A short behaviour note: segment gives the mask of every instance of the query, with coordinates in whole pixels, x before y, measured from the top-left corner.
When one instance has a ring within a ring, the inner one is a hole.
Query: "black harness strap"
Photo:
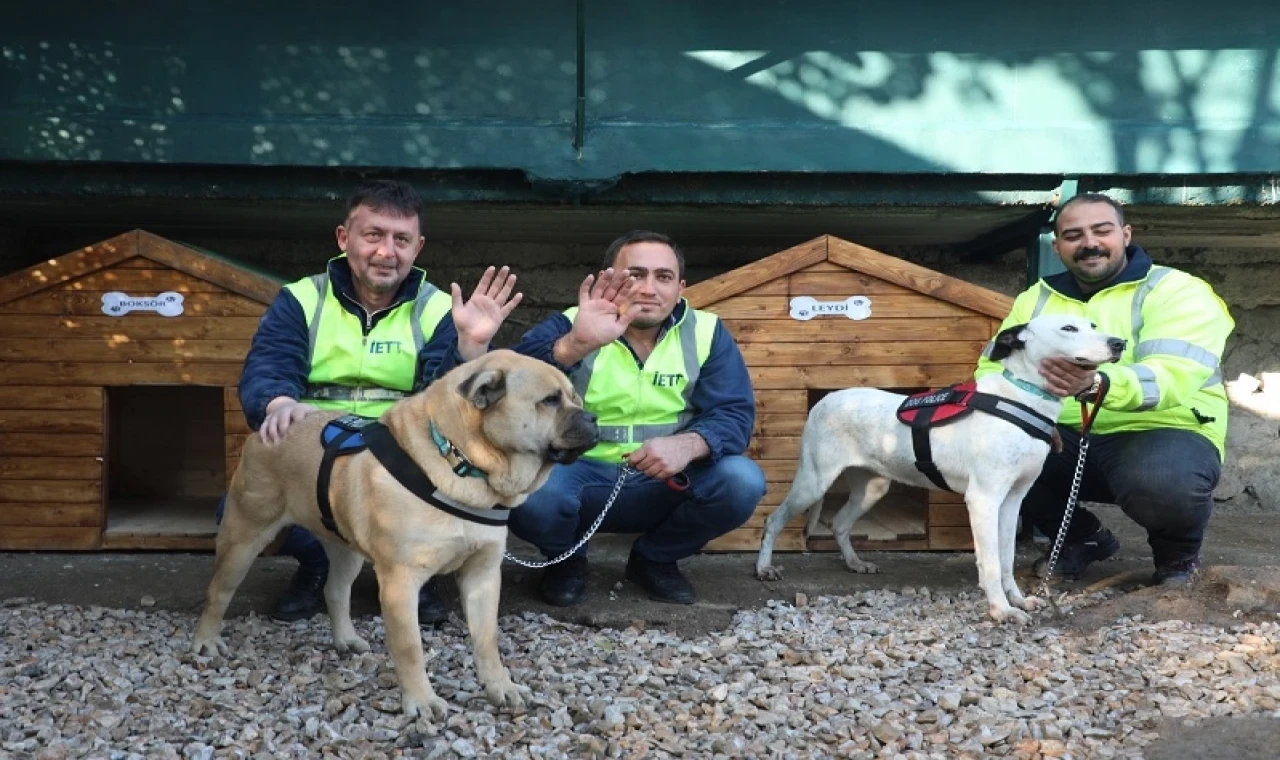
[[[506,526],[508,521],[509,511],[500,506],[494,509],[504,510],[500,516],[484,516],[473,510],[462,509],[440,498],[433,483],[401,447],[387,428],[378,422],[365,428],[365,441],[368,448],[383,466],[403,486],[419,498],[440,510],[464,520],[492,526]]]
[[[928,477],[930,481],[943,490],[953,491],[936,465],[931,458],[931,449],[929,433],[936,406],[921,407],[913,417],[911,423],[913,447],[916,460],[915,465],[917,469]]]
[[[1032,437],[1052,445],[1055,422],[1020,402],[999,396],[973,391],[971,385],[961,385],[909,396],[899,408],[899,418],[911,427],[915,467],[940,489],[954,492],[931,457],[930,428],[960,419],[976,409],[1015,425]],[[945,418],[935,422],[935,413],[949,404]]]
[[[333,421],[341,430],[329,441],[324,443],[324,451],[316,484],[317,498],[322,524],[344,542],[348,542],[339,529],[334,518],[329,497],[329,493],[333,464],[338,457],[358,452],[364,447],[343,445],[354,436],[361,434],[363,428],[373,421],[354,415],[348,415]]]
[[[369,450],[388,472],[403,486],[420,499],[434,507],[461,519],[489,526],[506,526],[510,509],[500,505],[492,509],[476,509],[454,504],[443,499],[433,483],[401,447],[387,428],[375,420],[354,415],[347,415],[331,422],[327,428],[335,427],[339,430],[329,438],[322,432],[324,451],[315,487],[322,525],[345,542],[350,542],[339,530],[333,515],[329,494],[333,465],[338,457]],[[360,440],[350,441],[355,436],[360,436]]]

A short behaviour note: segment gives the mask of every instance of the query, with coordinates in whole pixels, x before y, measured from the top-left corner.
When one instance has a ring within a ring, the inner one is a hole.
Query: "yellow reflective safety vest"
[[[584,408],[597,415],[601,442],[582,456],[593,460],[617,462],[650,439],[675,434],[687,426],[694,416],[690,400],[701,370],[709,355],[718,319],[714,314],[694,309],[685,302],[685,309],[680,321],[666,330],[642,366],[625,343],[617,340],[587,355],[569,377],[584,402]],[[563,312],[572,322],[578,310],[575,306]]]
[[[1235,326],[1227,308],[1208,283],[1188,273],[1162,266],[1152,266],[1144,278],[1115,284],[1093,294],[1086,303],[1058,292],[1043,279],[1019,295],[1000,330],[1023,323],[1041,314],[1070,314],[1090,319],[1102,333],[1128,340],[1120,361],[1099,367],[1110,381],[1110,388],[1090,432],[1105,434],[1165,428],[1184,429],[1198,433],[1209,439],[1224,457],[1229,403],[1223,381],[1221,360],[1226,340]],[[1080,404],[1068,398],[1058,422],[1078,431],[1081,427]],[[976,378],[1000,370],[1000,365],[988,359],[990,344],[975,372]]]
[[[327,410],[338,410],[374,418],[380,417],[394,402],[411,394],[416,376],[419,353],[440,322],[451,309],[451,296],[427,282],[424,271],[415,267],[411,275],[422,278],[415,300],[398,303],[366,333],[362,319],[342,306],[327,271],[284,286],[301,304],[308,327],[310,370],[302,401]]]

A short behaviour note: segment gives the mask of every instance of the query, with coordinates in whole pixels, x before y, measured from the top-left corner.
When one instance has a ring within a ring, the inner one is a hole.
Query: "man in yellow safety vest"
[[[716,315],[694,309],[684,299],[684,256],[671,239],[656,232],[636,231],[620,237],[608,248],[599,278],[588,276],[580,289],[578,306],[532,327],[515,350],[551,363],[569,374],[588,411],[597,415],[602,442],[572,465],[556,467],[547,483],[511,515],[510,530],[553,558],[571,549],[601,512],[625,465],[635,469],[626,479],[599,530],[642,534],[632,547],[625,577],[641,585],[652,599],[673,603],[692,603],[694,591],[676,563],[696,552],[708,541],[744,524],[766,490],[763,473],[744,453],[754,425],[755,405],[750,379],[740,349]],[[567,606],[581,602],[586,595],[587,557],[585,545],[566,561],[550,566],[541,577],[540,594],[550,604]]]
[[[376,418],[399,399],[416,392],[460,363],[483,355],[501,324],[522,298],[512,294],[516,279],[507,268],[487,270],[466,303],[456,282],[447,293],[436,288],[414,263],[426,239],[421,235],[422,200],[405,182],[384,180],[365,183],[348,200],[345,221],[335,229],[339,255],[329,261],[325,271],[285,286],[263,316],[245,361],[238,392],[248,424],[268,442],[280,441],[294,422],[319,409],[338,410]],[[324,609],[323,591],[329,564],[320,540],[300,527],[293,526],[279,552],[299,559],[299,569],[271,616],[286,621],[310,617]],[[438,623],[448,616],[432,580],[421,588],[419,622]]]
[[[1072,196],[1057,212],[1053,246],[1068,271],[1044,278],[1018,296],[1001,329],[1023,323],[1040,314],[1070,314],[1088,317],[1104,333],[1128,339],[1121,361],[1098,369],[1081,367],[1064,360],[1047,361],[1041,369],[1048,390],[1060,396],[1093,401],[1104,388],[1103,403],[1090,430],[1090,444],[1079,499],[1116,504],[1147,532],[1155,567],[1153,583],[1183,585],[1194,578],[1225,451],[1228,408],[1221,364],[1224,346],[1235,324],[1226,306],[1208,283],[1187,273],[1153,263],[1149,255],[1133,241],[1122,207],[1107,195],[1091,193]],[[1058,422],[1064,451],[1048,455],[1043,471],[1022,504],[1022,516],[1050,538],[1056,536],[1063,519],[1079,450],[1081,415],[1079,403],[1068,402]],[[1080,575],[1090,563],[1115,555],[1120,543],[1092,512],[1076,507],[1055,571],[1070,577]],[[977,376],[1001,370],[985,354],[978,364]],[[1036,562],[1035,572],[1043,576],[1047,568],[1047,555]]]

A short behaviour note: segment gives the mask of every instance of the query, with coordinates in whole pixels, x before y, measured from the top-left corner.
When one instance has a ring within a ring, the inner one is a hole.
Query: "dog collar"
[[[454,444],[440,433],[435,423],[431,421],[428,426],[433,439],[441,455],[452,464],[452,471],[460,477],[470,477],[487,478],[487,473],[473,464]]]
[[[1016,377],[1006,369],[1002,371],[1002,376],[1017,387],[1047,400],[1060,400],[1060,398],[1031,383]]]

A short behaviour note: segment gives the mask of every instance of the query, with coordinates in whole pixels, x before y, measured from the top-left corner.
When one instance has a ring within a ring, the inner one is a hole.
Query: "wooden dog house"
[[[238,403],[237,388],[242,365],[259,320],[283,282],[203,251],[136,230],[0,278],[0,549],[79,550],[110,549],[211,549],[215,532],[214,509],[234,469],[247,429]]]
[[[758,550],[766,517],[781,503],[795,474],[802,431],[810,409],[827,392],[861,385],[905,393],[969,380],[980,353],[1011,308],[1012,298],[838,238],[823,236],[687,288],[684,294],[693,306],[718,314],[740,345],[753,382],[757,404],[756,427],[748,454],[761,465],[767,480],[767,493],[748,524],[707,545],[709,551]],[[973,548],[966,510],[960,495],[895,485],[888,495],[854,526],[855,548],[888,550],[956,550]],[[798,517],[778,538],[776,550],[835,550],[830,529]],[[828,516],[842,506],[846,495],[836,485],[824,500],[823,511]]]

